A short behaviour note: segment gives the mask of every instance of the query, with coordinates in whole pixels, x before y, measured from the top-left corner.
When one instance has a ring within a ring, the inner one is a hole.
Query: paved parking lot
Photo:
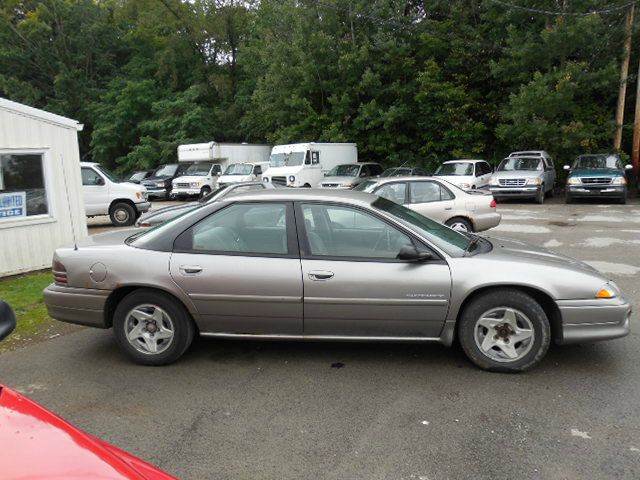
[[[522,375],[490,374],[472,367],[458,348],[449,349],[435,345],[332,344],[199,340],[179,364],[155,369],[132,365],[117,351],[110,332],[88,329],[0,356],[0,381],[23,391],[82,428],[184,479],[225,478],[433,479],[486,478],[640,478],[640,340],[635,325],[633,333],[625,339],[602,343],[553,348],[538,369]],[[488,234],[526,240],[587,261],[616,280],[636,307],[640,304],[640,204],[636,201],[628,205],[599,205],[595,203],[566,205],[557,199],[544,205],[508,203],[498,205],[504,222]]]

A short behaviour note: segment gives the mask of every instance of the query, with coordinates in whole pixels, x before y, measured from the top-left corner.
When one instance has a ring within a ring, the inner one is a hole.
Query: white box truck
[[[207,142],[209,143],[179,145],[178,150],[178,162],[193,162],[183,175],[174,179],[172,185],[171,198],[198,196],[203,196],[214,190],[217,186],[217,182],[219,177],[229,164],[236,163],[258,163],[268,161],[271,145],[264,145],[240,143],[227,143]]]
[[[343,164],[358,163],[357,143],[305,143],[282,145],[277,145],[273,147],[269,161],[269,169],[263,173],[263,181],[270,182],[275,186],[302,187],[317,187],[327,172],[337,165]]]

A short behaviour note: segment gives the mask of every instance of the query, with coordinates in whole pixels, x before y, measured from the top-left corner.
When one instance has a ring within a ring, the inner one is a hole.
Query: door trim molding
[[[354,304],[375,305],[409,306],[430,305],[440,305],[445,306],[449,303],[447,299],[428,299],[418,298],[396,299],[366,298],[336,298],[314,297],[305,297],[304,302],[307,304],[325,304],[350,305]]]
[[[290,340],[313,341],[361,341],[365,342],[369,341],[376,342],[413,342],[444,343],[440,337],[412,337],[390,336],[351,336],[329,335],[303,335],[281,334],[262,334],[240,333],[203,332],[199,334],[204,337],[208,337],[238,339],[247,339],[251,340],[255,339],[270,340]]]
[[[302,303],[303,300],[301,296],[289,296],[267,295],[253,295],[231,294],[212,294],[190,293],[189,296],[192,300],[205,301],[212,301],[255,302],[262,303],[266,302],[297,303]]]

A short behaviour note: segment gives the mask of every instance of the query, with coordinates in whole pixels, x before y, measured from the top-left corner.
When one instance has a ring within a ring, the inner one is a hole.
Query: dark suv
[[[625,170],[631,169],[632,165],[624,165],[617,154],[587,154],[578,156],[571,166],[565,164],[564,169],[569,172],[565,190],[566,203],[570,203],[577,198],[611,198],[616,199],[622,204],[626,203],[627,191],[627,182],[625,176]]]
[[[166,164],[159,166],[152,176],[143,180],[141,183],[147,190],[148,196],[149,199],[156,198],[168,198],[172,187],[172,181],[174,178],[182,176],[191,164],[191,162],[180,162],[182,163]]]

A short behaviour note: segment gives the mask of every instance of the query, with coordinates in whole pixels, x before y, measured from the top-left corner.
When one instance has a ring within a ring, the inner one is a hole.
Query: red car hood
[[[103,441],[84,432],[27,398],[7,388],[0,385],[0,477],[4,480],[60,480],[64,479],[135,480],[175,480],[175,478],[151,465]]]

